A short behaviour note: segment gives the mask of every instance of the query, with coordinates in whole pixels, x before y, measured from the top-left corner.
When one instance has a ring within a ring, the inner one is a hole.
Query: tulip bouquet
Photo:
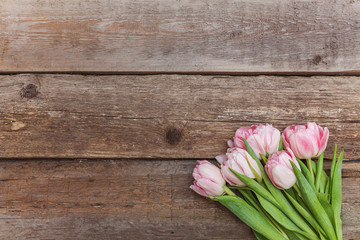
[[[279,130],[267,124],[240,128],[236,131],[233,141],[228,141],[228,149],[226,154],[217,156],[218,166],[214,165],[207,161],[200,161],[193,171],[194,183],[190,188],[199,194],[222,204],[253,229],[256,238],[260,240],[325,240],[342,240],[342,225],[340,216],[342,196],[341,191],[341,169],[344,152],[343,148],[337,158],[337,148],[335,144],[330,174],[328,176],[323,169],[324,152],[329,136],[328,128],[323,128],[314,123],[309,123],[305,125],[296,125],[287,127],[281,135]]]

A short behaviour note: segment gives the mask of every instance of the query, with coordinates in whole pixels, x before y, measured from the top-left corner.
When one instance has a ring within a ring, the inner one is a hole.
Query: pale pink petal
[[[290,149],[289,138],[287,138],[285,132],[283,132],[282,136],[284,148],[286,149]]]
[[[236,147],[244,149],[246,149],[245,145],[242,139],[240,138],[236,138],[235,136],[233,140],[235,147]]]
[[[234,163],[231,165],[234,166],[234,165],[238,166],[233,168],[240,169],[241,169],[244,175],[249,177],[250,178],[255,178],[255,176],[252,171],[245,157],[239,154],[238,154],[234,160]]]
[[[317,148],[317,139],[310,135],[305,131],[299,131],[297,132],[291,136],[290,141],[291,149],[298,158],[307,159],[312,157],[314,152],[314,148]]]
[[[281,189],[286,189],[290,188],[296,183],[297,179],[293,171],[286,167],[279,165],[272,168],[272,174],[273,178],[272,181],[274,185]]]
[[[265,150],[262,145],[261,140],[258,135],[251,135],[247,140],[248,143],[258,158],[260,158],[260,153],[264,155]],[[266,153],[265,154],[266,156]]]
[[[289,153],[290,159],[297,167],[301,172],[301,170],[300,166],[298,162],[299,161],[297,161],[295,156],[291,150],[292,149],[287,150],[288,155]],[[291,163],[289,166],[291,170],[292,168]]]
[[[191,189],[200,195],[205,197],[209,197],[209,195],[201,188],[195,185],[191,185],[190,188]]]
[[[198,180],[197,179],[196,183],[199,187],[203,189],[209,196],[215,196],[220,195],[224,192],[223,187],[223,186],[216,183],[209,179],[206,178],[202,178]]]
[[[278,129],[274,128],[270,125],[268,125],[265,130],[264,137],[264,141],[266,152],[269,154],[271,154],[277,151],[279,147],[280,139],[280,132]]]
[[[231,185],[234,186],[242,187],[246,185],[238,179],[235,174],[233,174],[230,170],[228,165],[224,165],[223,167],[222,165],[221,171],[225,180]],[[232,169],[235,171],[239,173],[240,174],[244,174],[238,169]]]
[[[195,180],[196,180],[201,177],[201,176],[198,171],[198,166],[196,166],[193,170],[193,171],[192,175]]]
[[[318,156],[322,154],[325,150],[326,149],[329,136],[329,131],[327,127],[324,128],[322,139],[321,137],[320,142],[320,149],[317,155]]]
[[[261,177],[261,172],[259,166],[258,166],[256,161],[252,158],[248,152],[245,153],[247,160],[248,160],[250,164],[260,177]]]
[[[222,164],[223,162],[227,160],[227,155],[226,154],[222,154],[215,157],[215,159],[216,159],[218,163]]]
[[[228,140],[227,143],[228,147],[230,148],[234,148],[235,146],[233,141],[232,140]]]
[[[250,155],[246,152],[248,151],[238,148],[234,148],[231,152],[227,154],[228,159],[221,165],[221,172],[226,181],[231,185],[236,186],[244,186],[244,185],[236,176],[236,175],[231,172],[229,168],[230,168],[239,173],[240,174],[244,175],[251,178],[255,178],[255,176],[251,169],[247,160],[248,157],[250,163],[260,176],[261,176],[260,171],[254,159],[252,159]]]
[[[203,164],[198,166],[198,171],[200,175],[204,177],[208,177],[212,179],[214,179],[214,181],[221,182],[223,181],[220,171],[220,169],[214,165],[210,163],[206,164]]]

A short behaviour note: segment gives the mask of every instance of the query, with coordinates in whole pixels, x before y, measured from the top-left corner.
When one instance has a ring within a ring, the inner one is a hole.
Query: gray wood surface
[[[316,1],[300,0],[281,1],[275,0],[232,0],[228,1],[208,0],[187,1],[183,0],[109,0],[105,1],[93,0],[88,1],[74,0],[29,0],[25,1],[1,0],[0,5],[0,72],[182,72],[207,72],[256,73],[283,72],[303,74],[345,72],[349,74],[360,74],[360,2],[355,0],[345,1],[337,0],[333,1],[323,0]]]
[[[37,160],[30,161],[13,161],[9,160],[0,162],[0,238],[9,240],[28,239],[57,239],[61,240],[86,239],[124,239],[128,240],[147,239],[238,239],[255,240],[250,229],[238,220],[227,210],[215,202],[209,201],[198,195],[188,188],[192,181],[191,171],[196,164],[195,160],[97,160],[93,161],[79,160]],[[358,222],[360,215],[360,204],[359,200],[360,190],[360,165],[358,161],[344,163],[343,170],[343,206],[342,217],[344,228],[344,240],[352,240],[359,239],[360,233]],[[327,170],[330,165],[326,162]]]
[[[335,142],[340,146],[345,147],[346,159],[360,159],[360,131],[359,127],[360,107],[360,84],[359,77],[323,77],[293,77],[255,76],[251,77],[182,75],[125,75],[119,76],[45,75],[0,75],[0,129],[1,133],[0,157],[7,158],[166,158],[212,158],[226,151],[226,140],[232,138],[237,128],[253,124],[270,123],[282,130],[289,125],[314,121],[330,130],[329,150],[325,157],[331,157],[331,150]]]

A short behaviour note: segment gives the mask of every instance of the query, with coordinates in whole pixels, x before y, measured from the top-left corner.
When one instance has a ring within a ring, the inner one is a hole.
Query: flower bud
[[[224,193],[224,188],[226,183],[222,176],[219,168],[207,161],[197,161],[198,165],[193,169],[194,184],[189,187],[197,193],[203,196],[212,198]]]
[[[221,163],[221,172],[224,178],[229,184],[233,186],[243,187],[246,185],[241,181],[237,177],[230,169],[230,168],[237,172],[250,178],[255,178],[255,176],[249,165],[249,163],[259,176],[261,176],[260,170],[256,162],[250,155],[246,150],[239,148],[229,148],[226,155],[227,159]]]
[[[235,134],[234,141],[234,145],[239,148],[246,149],[245,145],[242,139],[243,138],[248,142],[251,147],[259,159],[261,154],[266,156],[266,153],[271,154],[277,151],[279,146],[280,140],[280,131],[268,124],[264,125],[260,124],[261,125],[254,125],[250,127],[242,127],[237,130]]]
[[[280,189],[288,189],[292,187],[296,183],[297,179],[293,171],[290,161],[292,161],[300,170],[300,167],[294,155],[291,150],[282,150],[284,151],[279,151],[272,154],[269,158],[265,166],[265,170],[269,178],[274,185],[275,186]]]
[[[313,157],[317,157],[324,152],[328,142],[329,134],[328,128],[325,127],[324,129],[315,123],[310,122],[305,125],[295,125],[287,127],[284,131],[282,135],[283,142],[286,149],[291,149],[296,157],[303,159],[308,159]]]

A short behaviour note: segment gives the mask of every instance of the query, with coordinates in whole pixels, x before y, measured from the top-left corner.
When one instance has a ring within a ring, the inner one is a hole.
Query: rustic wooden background
[[[240,126],[269,122],[282,131],[287,125],[315,121],[330,129],[329,149],[326,153],[327,159],[335,142],[346,148],[346,158],[343,168],[343,206],[344,240],[360,239],[360,54],[360,2],[356,0],[281,1],[275,0],[86,0],[0,0],[0,188],[0,239],[248,239],[254,240],[251,231],[224,208],[193,193],[188,187],[192,181],[191,172],[197,159],[212,159],[226,150],[226,142]]]

